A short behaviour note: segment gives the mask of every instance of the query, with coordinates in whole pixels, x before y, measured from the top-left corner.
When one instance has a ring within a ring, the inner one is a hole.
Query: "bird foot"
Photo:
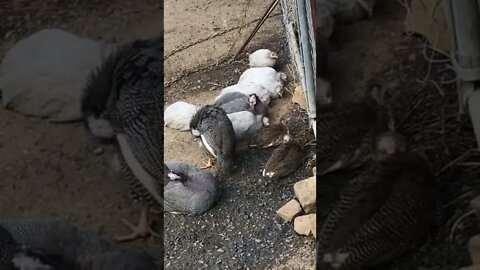
[[[130,234],[116,237],[115,239],[120,242],[131,241],[141,238],[145,238],[149,236],[150,235],[154,237],[160,237],[160,235],[153,230],[149,221],[148,220],[146,211],[142,211],[140,219],[137,226],[136,226],[132,224],[128,221],[124,219],[122,219],[122,221],[126,226],[130,228],[132,232]]]
[[[351,253],[342,253],[338,251],[336,251],[332,253],[328,253],[324,255],[323,260],[324,262],[329,263],[332,267],[336,269],[340,267],[345,261],[350,254]]]
[[[207,162],[202,164],[204,164],[205,165],[199,168],[201,169],[205,169],[212,168],[213,166],[213,164],[210,158],[209,158]]]

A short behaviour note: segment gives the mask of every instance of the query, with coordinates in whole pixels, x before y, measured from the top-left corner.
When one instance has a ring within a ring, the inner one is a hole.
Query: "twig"
[[[238,51],[232,59],[233,60],[237,59],[236,58],[243,50],[248,44],[266,20],[271,13],[275,8],[279,1],[280,0],[274,0],[272,3],[261,18],[260,20],[250,35]]]
[[[463,215],[457,219],[453,225],[451,230],[450,233],[449,237],[449,241],[452,242],[454,234],[455,231],[458,226],[462,220],[463,220],[469,216],[477,212],[478,211],[477,209],[473,209]]]
[[[473,191],[468,191],[454,199],[445,205],[443,208],[444,209],[448,207],[456,202],[472,195],[473,193]]]
[[[465,153],[455,159],[447,164],[447,165],[443,167],[440,171],[436,173],[436,176],[440,175],[442,173],[447,169],[452,166],[456,163],[463,159],[471,153],[473,152],[477,152],[479,150],[475,149],[470,149]]]

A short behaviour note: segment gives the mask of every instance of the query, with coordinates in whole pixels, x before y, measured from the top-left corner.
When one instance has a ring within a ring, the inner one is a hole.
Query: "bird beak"
[[[276,53],[272,53],[270,56],[271,59],[278,59],[278,55]]]

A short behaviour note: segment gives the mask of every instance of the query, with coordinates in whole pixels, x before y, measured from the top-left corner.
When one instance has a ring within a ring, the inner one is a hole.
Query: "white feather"
[[[227,93],[235,92],[239,92],[245,94],[245,95],[256,94],[263,103],[267,105],[270,103],[270,95],[266,88],[259,84],[253,83],[245,83],[243,84],[237,84],[229,86],[223,89],[222,90],[220,94],[215,98],[215,102],[216,101],[223,95]]]
[[[216,155],[213,149],[207,142],[203,134],[201,135],[201,139],[204,145],[211,154],[216,158]]]
[[[23,270],[48,270],[53,269],[51,266],[45,265],[41,263],[41,261],[35,258],[30,257],[22,253],[20,253],[15,256],[12,260],[12,262],[16,268],[16,269]]]
[[[285,73],[278,72],[274,69],[270,67],[256,67],[254,68],[250,68],[243,72],[239,79],[238,84],[254,83],[258,84],[262,86],[266,89],[269,94],[271,99],[277,99],[282,97],[284,84],[287,79]]]
[[[278,57],[276,53],[268,49],[260,49],[256,51],[249,55],[249,63],[250,67],[273,67],[276,63]]]
[[[239,112],[233,113],[227,115],[231,122],[234,130],[235,136],[237,140],[241,140],[246,139],[254,135],[256,131],[257,131],[262,127],[262,123],[261,116],[256,116],[252,113],[248,111],[243,111]]]
[[[90,130],[94,136],[107,139],[109,138],[113,138],[115,135],[115,133],[112,126],[111,126],[110,122],[104,119],[93,117],[95,116],[88,116],[87,119],[88,126]]]
[[[198,109],[198,106],[182,101],[179,101],[172,104],[167,107],[164,113],[164,122],[166,127],[183,131],[186,131],[190,129],[190,121]]]

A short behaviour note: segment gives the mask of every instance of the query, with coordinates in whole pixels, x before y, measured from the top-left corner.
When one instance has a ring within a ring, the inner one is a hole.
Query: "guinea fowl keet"
[[[268,49],[259,49],[249,55],[249,63],[250,67],[274,67],[278,58],[278,54]]]
[[[338,269],[346,270],[353,269],[367,269],[392,260],[419,244],[429,230],[434,218],[435,210],[436,184],[429,162],[417,154],[406,151],[404,142],[390,133],[383,133],[377,141],[377,151],[383,153],[378,155],[376,160],[358,177],[352,180],[341,192],[338,200],[323,224],[318,239],[320,252],[323,256],[323,260]]]
[[[304,155],[302,147],[300,144],[294,141],[292,135],[288,134],[284,136],[283,143],[272,152],[271,156],[267,162],[263,171],[263,176],[271,180],[279,179],[295,172],[298,168],[304,164]]]
[[[215,201],[217,194],[217,189],[214,176],[210,173],[199,169],[185,163],[171,162],[166,162],[167,173],[167,177],[164,187],[164,198],[165,200],[164,211],[178,214],[199,215],[209,210]]]
[[[274,69],[270,67],[257,67],[255,68],[250,68],[243,72],[238,81],[238,84],[254,83],[262,86],[266,89],[269,94],[271,99],[277,99],[282,97],[284,89],[284,85],[288,82],[286,74],[282,72],[278,72]]]
[[[262,116],[258,116],[253,113],[249,111],[242,111],[233,113],[227,115],[231,122],[233,127],[236,140],[239,141],[248,140],[252,136],[260,129],[262,128]]]
[[[139,40],[129,43],[110,55],[101,66],[90,74],[82,99],[82,112],[88,124],[94,119],[107,122],[112,128],[120,151],[119,157],[122,170],[130,187],[130,196],[141,209],[141,216],[137,227],[124,220],[122,221],[132,229],[132,234],[116,239],[121,240],[130,240],[151,235],[157,235],[150,227],[148,216],[148,209],[150,205],[163,206],[162,194],[163,158],[163,82],[163,35],[157,38],[146,40]]]
[[[182,131],[187,131],[191,127],[189,126],[191,119],[198,109],[198,106],[182,101],[178,101],[170,105],[165,109],[164,116],[164,126]]]
[[[318,175],[321,175],[345,168],[353,168],[361,166],[372,157],[375,138],[383,132],[393,130],[393,120],[390,114],[383,104],[383,93],[381,87],[373,86],[362,102],[357,103],[345,104],[324,112],[320,112],[321,116],[317,119],[316,127],[317,131],[317,167]]]
[[[232,123],[223,109],[221,108],[210,105],[206,105],[197,112],[192,119],[190,125],[191,131],[193,136],[200,138],[202,143],[211,155],[215,157],[218,164],[217,172],[219,176],[225,176],[231,173],[233,167],[233,163],[235,148],[235,135]],[[204,168],[212,167],[210,159]]]

